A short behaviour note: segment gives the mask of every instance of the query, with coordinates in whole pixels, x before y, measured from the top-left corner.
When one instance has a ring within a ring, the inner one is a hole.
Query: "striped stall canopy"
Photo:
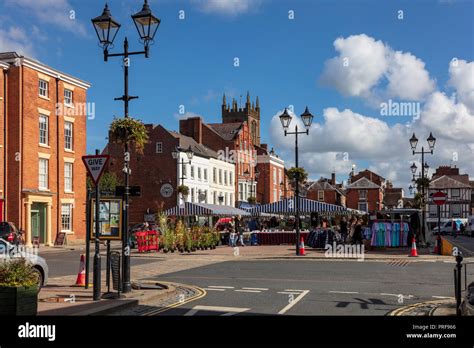
[[[165,211],[165,215],[170,216],[197,216],[195,215],[201,216],[212,215],[212,211],[203,207],[197,205],[193,203],[188,202],[184,202],[186,203],[176,206]]]
[[[299,200],[299,210],[301,214],[308,213],[313,213],[313,212],[333,214],[339,214],[343,213],[347,211],[344,207],[332,204],[312,200],[300,197]],[[259,206],[252,209],[251,213],[261,213],[284,214],[294,214],[296,211],[296,202],[294,198],[289,198],[280,201]]]
[[[244,216],[250,216],[249,212],[236,208],[229,206],[221,205],[217,205],[202,203],[197,203],[185,202],[185,203],[175,207],[169,209],[164,212],[166,216],[235,216],[239,215]]]

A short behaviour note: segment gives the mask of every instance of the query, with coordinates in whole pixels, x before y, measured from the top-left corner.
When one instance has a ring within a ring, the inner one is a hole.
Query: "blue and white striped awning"
[[[300,197],[299,200],[299,210],[301,214],[307,213],[311,213],[315,212],[322,213],[342,213],[348,211],[344,207],[332,204],[312,200]],[[261,213],[284,214],[294,214],[296,211],[296,198],[289,198],[280,201],[259,206],[258,206],[251,210],[252,213]]]
[[[239,215],[244,216],[250,216],[249,212],[234,207],[222,205],[218,205],[202,203],[197,203],[185,202],[185,203],[175,207],[169,209],[164,212],[166,216],[235,216]]]

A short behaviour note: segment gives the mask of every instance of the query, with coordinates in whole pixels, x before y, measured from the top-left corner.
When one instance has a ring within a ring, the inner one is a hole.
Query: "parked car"
[[[29,252],[22,246],[16,246],[1,238],[0,239],[0,262],[7,262],[14,258],[24,258],[32,264],[35,269],[38,273],[39,279],[39,283],[38,285],[40,288],[47,284],[49,269],[46,260],[38,255],[34,253]]]
[[[456,224],[456,230],[458,234],[461,229],[460,228],[461,223],[462,224],[466,224],[467,223],[467,219],[451,219],[449,220],[441,223],[441,229],[438,228],[438,226],[434,227],[432,231],[434,235],[436,235],[440,232],[441,235],[448,235],[453,233],[453,224]]]
[[[10,222],[2,221],[4,222],[0,222],[0,238],[1,238],[7,241],[16,245],[21,243],[22,238],[21,235],[21,231],[19,231],[16,227],[14,223]]]

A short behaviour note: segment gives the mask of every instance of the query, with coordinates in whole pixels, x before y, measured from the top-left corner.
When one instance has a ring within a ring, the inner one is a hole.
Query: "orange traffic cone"
[[[416,245],[415,237],[413,237],[411,251],[410,249],[410,254],[407,256],[412,257],[418,257],[418,255]]]
[[[299,254],[300,256],[304,256],[305,255],[305,251],[304,240],[302,236],[301,239],[299,249]]]
[[[81,254],[80,262],[80,266],[75,286],[84,286],[86,285],[85,280],[85,259],[84,254]]]

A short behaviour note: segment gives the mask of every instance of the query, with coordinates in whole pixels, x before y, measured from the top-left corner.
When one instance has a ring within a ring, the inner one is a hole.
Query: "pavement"
[[[462,253],[464,257],[474,257],[474,238],[469,236],[461,235],[455,237],[448,235],[446,235],[442,237],[442,238],[449,241],[452,245],[458,247],[458,248]]]
[[[432,295],[444,299],[453,296],[452,279],[453,257],[432,255],[428,249],[419,249],[417,258],[408,257],[409,248],[366,251],[363,260],[325,257],[324,250],[306,249],[306,256],[296,256],[294,246],[283,245],[279,246],[249,246],[234,248],[223,246],[213,250],[200,250],[193,253],[139,253],[132,250],[132,280],[164,284],[170,288],[166,290],[136,290],[120,299],[92,301],[92,289],[72,288],[77,276],[80,254],[84,252],[83,247],[51,248],[42,247],[39,254],[47,259],[50,270],[50,278],[47,286],[40,292],[39,315],[102,315],[116,313],[124,315],[164,315],[177,314],[200,315],[205,312],[213,314],[222,310],[229,315],[237,313],[259,314],[338,315],[384,315],[401,307],[435,299]],[[105,255],[101,254],[103,266],[105,263]],[[101,278],[105,280],[104,270]]]

